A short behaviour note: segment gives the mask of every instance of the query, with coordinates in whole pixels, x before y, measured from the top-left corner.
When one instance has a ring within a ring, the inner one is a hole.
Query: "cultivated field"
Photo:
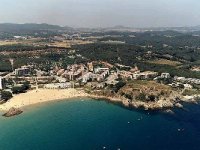
[[[159,60],[147,61],[150,63],[155,64],[168,65],[173,66],[177,66],[183,64],[181,62],[175,61],[164,59],[157,59]]]
[[[9,40],[2,41],[1,39],[0,44],[0,46],[6,45],[10,45],[19,44],[19,42],[17,41],[12,40],[14,41],[7,41]]]

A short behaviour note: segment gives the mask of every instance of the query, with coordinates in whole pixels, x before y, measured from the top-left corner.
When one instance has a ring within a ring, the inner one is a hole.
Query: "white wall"
[[[2,78],[0,76],[0,90],[3,89],[2,84]]]

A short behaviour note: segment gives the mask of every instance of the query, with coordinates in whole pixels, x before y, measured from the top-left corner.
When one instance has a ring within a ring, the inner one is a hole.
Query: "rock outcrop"
[[[15,108],[13,107],[9,109],[9,111],[2,115],[5,117],[10,117],[21,114],[22,113],[24,112],[18,108]]]

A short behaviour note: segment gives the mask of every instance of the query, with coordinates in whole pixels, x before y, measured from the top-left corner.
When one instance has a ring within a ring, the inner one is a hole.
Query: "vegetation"
[[[8,91],[2,91],[1,94],[1,98],[5,101],[7,101],[12,98],[12,93]]]
[[[161,96],[169,96],[171,92],[172,89],[169,86],[154,82],[155,81],[148,81],[137,80],[133,81],[129,81],[125,86],[120,89],[118,93],[122,96],[131,100],[135,100],[144,101],[155,101]]]
[[[144,93],[140,93],[137,97],[136,95],[136,100],[145,101],[146,99],[146,94]]]
[[[119,81],[116,85],[112,86],[111,85],[111,90],[116,93],[123,87],[126,85],[126,82],[122,81]]]
[[[184,90],[183,94],[184,96],[189,95],[187,96],[197,95],[195,94],[199,95],[200,94],[200,90],[192,89],[188,89]]]
[[[16,94],[23,93],[29,89],[30,87],[29,83],[27,82],[23,83],[22,85],[14,86],[12,89],[13,94]]]

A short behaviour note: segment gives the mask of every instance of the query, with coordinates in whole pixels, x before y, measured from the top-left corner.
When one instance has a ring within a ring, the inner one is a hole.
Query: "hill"
[[[0,31],[3,32],[8,32],[17,31],[24,30],[28,31],[39,30],[72,30],[72,28],[68,27],[62,27],[57,25],[43,24],[36,24],[32,23],[24,24],[18,24],[6,23],[2,23],[4,24],[0,24]]]

